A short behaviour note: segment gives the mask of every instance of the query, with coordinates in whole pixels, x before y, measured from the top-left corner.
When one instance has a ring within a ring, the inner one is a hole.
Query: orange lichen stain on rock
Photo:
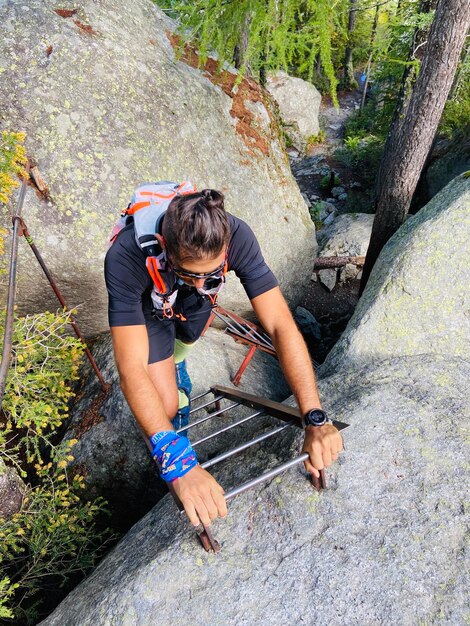
[[[77,26],[83,31],[89,35],[94,36],[98,35],[99,33],[93,29],[90,25],[84,23],[77,19],[75,19],[74,22],[76,26]]]
[[[55,9],[56,14],[64,18],[72,17],[74,15],[78,12],[78,9]]]
[[[271,115],[261,88],[254,80],[244,77],[234,93],[234,89],[237,75],[226,70],[218,71],[216,59],[208,58],[203,67],[199,68],[199,56],[195,48],[189,44],[185,44],[181,57],[184,62],[197,69],[202,69],[205,76],[214,84],[218,86],[232,99],[231,116],[237,119],[236,131],[240,134],[248,148],[248,153],[252,156],[258,156],[253,149],[258,149],[263,155],[270,156],[269,143],[255,126],[256,122],[254,114],[246,105],[246,101],[261,102],[265,105],[269,115]],[[178,49],[180,42],[180,36],[167,30],[166,34],[173,48]]]
[[[156,45],[156,40],[152,39],[149,39],[149,43],[154,46]]]

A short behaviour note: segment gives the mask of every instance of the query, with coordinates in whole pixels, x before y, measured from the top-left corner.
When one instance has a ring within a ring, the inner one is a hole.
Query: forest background
[[[211,56],[217,58],[220,69],[226,64],[237,67],[241,77],[247,74],[265,86],[268,73],[280,69],[313,83],[323,95],[337,105],[339,93],[359,88],[363,94],[361,106],[346,123],[344,143],[337,154],[350,169],[367,172],[372,203],[381,158],[394,117],[411,95],[418,76],[438,0],[220,0],[162,0],[156,4],[179,24],[181,54],[186,44],[197,48],[201,65]],[[104,501],[85,502],[79,497],[83,477],[66,469],[72,454],[73,441],[66,446],[59,442],[75,392],[74,383],[83,351],[82,343],[65,332],[70,314],[62,311],[15,319],[12,355],[0,417],[0,474],[13,472],[21,485],[23,501],[19,510],[0,516],[0,619],[2,623],[33,624],[49,612],[90,569],[117,537],[106,528]],[[433,143],[443,135],[452,141],[470,134],[470,56],[467,36]],[[0,141],[0,203],[11,204],[26,164],[25,138],[14,129],[3,129]],[[322,131],[310,140],[312,145],[325,139]],[[0,237],[8,235],[7,224]]]

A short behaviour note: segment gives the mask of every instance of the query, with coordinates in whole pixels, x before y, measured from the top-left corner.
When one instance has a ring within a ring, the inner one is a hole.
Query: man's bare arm
[[[111,332],[115,357],[120,377],[121,387],[128,403],[136,419],[144,432],[149,437],[158,432],[174,429],[165,410],[162,400],[150,378],[148,371],[148,362],[149,348],[147,331],[145,325],[115,327],[111,328]]]
[[[315,377],[309,353],[302,336],[293,319],[287,304],[278,287],[277,287],[253,299],[252,304],[255,312],[264,329],[269,333],[278,356],[283,372],[296,399],[300,410],[303,414],[313,408],[322,408]]]
[[[149,437],[159,432],[174,430],[161,398],[148,373],[148,357],[149,351],[147,331],[145,325],[115,327],[111,328],[115,357],[120,377],[121,387],[128,403],[143,431]],[[186,512],[191,523],[196,526],[201,522],[206,525],[219,516],[223,517],[227,516],[227,506],[223,496],[224,490],[206,470],[198,464],[181,477],[173,481],[172,485]],[[174,368],[167,375],[175,377]]]
[[[311,359],[302,336],[293,319],[287,304],[278,286],[251,300],[255,312],[262,325],[271,337],[284,374],[293,392],[302,415],[314,408],[322,408]],[[328,423],[322,426],[308,426],[305,431],[305,437],[303,451],[309,453],[311,459],[305,462],[306,469],[318,477],[320,469],[331,464],[336,459],[339,452],[342,448],[342,439],[337,429]]]

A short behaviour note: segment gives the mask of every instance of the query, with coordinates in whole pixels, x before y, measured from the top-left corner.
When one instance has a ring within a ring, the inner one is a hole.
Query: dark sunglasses
[[[210,272],[204,273],[195,273],[179,268],[172,267],[174,273],[178,276],[182,278],[209,279],[207,278],[221,277],[225,266],[226,260],[222,264],[214,270]]]

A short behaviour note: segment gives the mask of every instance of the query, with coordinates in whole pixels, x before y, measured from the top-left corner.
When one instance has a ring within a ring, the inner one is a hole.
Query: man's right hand
[[[227,514],[227,507],[224,495],[224,490],[211,475],[199,465],[197,465],[183,476],[174,480],[171,484],[176,494],[181,502],[190,521],[195,527],[201,523],[207,526],[219,516],[225,518]]]

